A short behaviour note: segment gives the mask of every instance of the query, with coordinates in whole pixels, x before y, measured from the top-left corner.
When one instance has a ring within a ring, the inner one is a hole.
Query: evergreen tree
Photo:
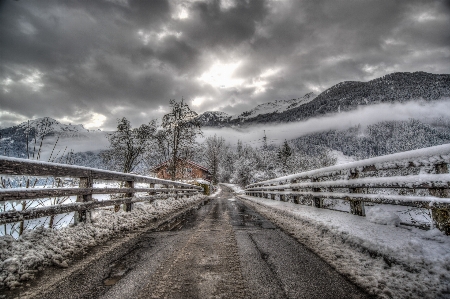
[[[242,142],[243,141],[239,140],[237,142],[237,153],[239,159],[242,156],[243,150]]]
[[[267,142],[267,137],[264,129],[263,144],[263,150],[267,150],[268,147]]]
[[[279,148],[278,153],[278,159],[281,161],[283,169],[284,171],[286,168],[289,157],[292,155],[292,150],[287,141],[285,140],[282,146]]]

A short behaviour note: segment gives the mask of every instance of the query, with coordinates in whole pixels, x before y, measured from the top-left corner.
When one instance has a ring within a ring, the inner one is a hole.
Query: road
[[[369,298],[366,294],[339,274],[312,252],[233,196],[229,190],[225,189],[207,204],[185,215],[180,219],[157,230],[151,230],[120,250],[92,262],[92,264],[59,283],[55,288],[47,290],[40,298],[218,298]]]

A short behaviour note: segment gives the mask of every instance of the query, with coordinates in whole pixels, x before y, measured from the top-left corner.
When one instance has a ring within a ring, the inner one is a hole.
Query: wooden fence
[[[0,224],[10,223],[70,212],[76,212],[75,222],[85,222],[88,217],[87,211],[100,207],[115,206],[116,212],[123,203],[125,211],[131,211],[133,202],[151,201],[170,196],[190,196],[198,193],[202,188],[197,186],[180,182],[165,180],[144,176],[70,165],[43,162],[0,156],[0,174],[7,177],[12,176],[51,177],[74,178],[79,179],[79,188],[6,188],[0,189],[0,202],[13,201],[34,200],[40,198],[49,198],[67,196],[77,196],[76,203],[54,205],[20,211],[8,211],[0,213]],[[122,183],[123,188],[94,188],[94,180],[107,181],[117,181]],[[98,201],[93,198],[93,194],[115,194],[117,193],[124,194],[122,198],[111,200]],[[135,188],[135,183],[144,183],[149,184],[149,188]],[[138,192],[145,192],[148,196],[134,197]],[[161,184],[159,188],[154,187]]]
[[[450,236],[450,200],[449,196],[450,178],[448,165],[450,161],[450,144],[438,146],[383,156],[314,170],[264,181],[248,185],[245,190],[246,195],[273,199],[278,198],[283,201],[291,201],[295,203],[310,204],[318,208],[324,208],[324,198],[345,200],[350,202],[350,213],[365,216],[364,202],[410,206],[430,209],[434,225]]]

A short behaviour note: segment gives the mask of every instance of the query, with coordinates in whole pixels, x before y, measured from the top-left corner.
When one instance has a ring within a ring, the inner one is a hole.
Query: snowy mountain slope
[[[221,126],[217,124],[227,123],[230,120],[232,116],[231,116],[226,113],[218,111],[208,111],[199,115],[197,118],[203,126]]]
[[[16,126],[18,131],[24,130],[24,131],[28,130],[33,131],[39,136],[43,134],[49,134],[62,137],[87,137],[90,131],[84,128],[82,124],[75,125],[69,124],[63,124],[49,117],[45,117],[27,121],[29,122],[24,122]]]
[[[284,100],[276,100],[273,102],[263,103],[248,111],[246,111],[238,115],[229,115],[226,113],[218,111],[208,111],[203,113],[198,116],[198,120],[205,126],[211,127],[216,126],[220,127],[225,126],[229,123],[233,123],[237,122],[240,123],[250,121],[255,118],[261,115],[271,114],[276,113],[282,113],[294,108],[308,103],[313,100],[317,96],[312,92],[307,94],[302,97],[296,99]]]
[[[27,140],[28,138],[29,154],[38,150],[42,140],[42,152],[48,152],[56,145],[55,150],[59,151],[62,146],[61,152],[65,151],[65,147],[69,150],[77,150],[78,148],[84,151],[95,150],[102,148],[106,148],[106,133],[101,131],[91,131],[83,127],[83,125],[69,125],[61,123],[49,117],[44,117],[24,122],[16,126],[0,129],[0,155],[16,157],[27,157]],[[95,144],[91,141],[95,139]]]
[[[281,113],[302,105],[308,103],[313,100],[317,96],[312,92],[307,94],[302,97],[296,99],[284,100],[276,100],[273,102],[264,103],[257,106],[251,110],[244,112],[240,115],[232,116],[231,119],[236,119],[245,120],[253,118],[257,116],[272,113]]]
[[[450,98],[450,74],[434,74],[423,72],[397,72],[366,82],[346,81],[335,85],[316,96],[306,98],[309,94],[305,95],[298,103],[287,104],[294,100],[277,101],[260,105],[235,117],[230,117],[216,122],[202,123],[206,126],[221,126],[250,125],[258,123],[285,122],[291,122],[300,121],[329,114],[355,110],[362,106],[384,103],[403,103],[415,100],[419,100],[427,102]]]

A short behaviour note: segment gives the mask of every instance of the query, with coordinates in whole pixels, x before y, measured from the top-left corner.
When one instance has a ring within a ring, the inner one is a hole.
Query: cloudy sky
[[[185,99],[195,111],[220,110],[231,114],[240,113],[261,103],[299,97],[311,91],[319,93],[337,83],[348,80],[365,81],[396,71],[424,71],[434,73],[450,73],[450,0],[401,1],[385,0],[310,0],[304,1],[272,0],[172,1],[156,0],[148,1],[118,0],[100,1],[0,0],[0,127],[16,124],[31,118],[49,116],[66,123],[83,123],[88,129],[114,129],[117,118],[125,116],[136,126],[167,114],[169,99]]]

